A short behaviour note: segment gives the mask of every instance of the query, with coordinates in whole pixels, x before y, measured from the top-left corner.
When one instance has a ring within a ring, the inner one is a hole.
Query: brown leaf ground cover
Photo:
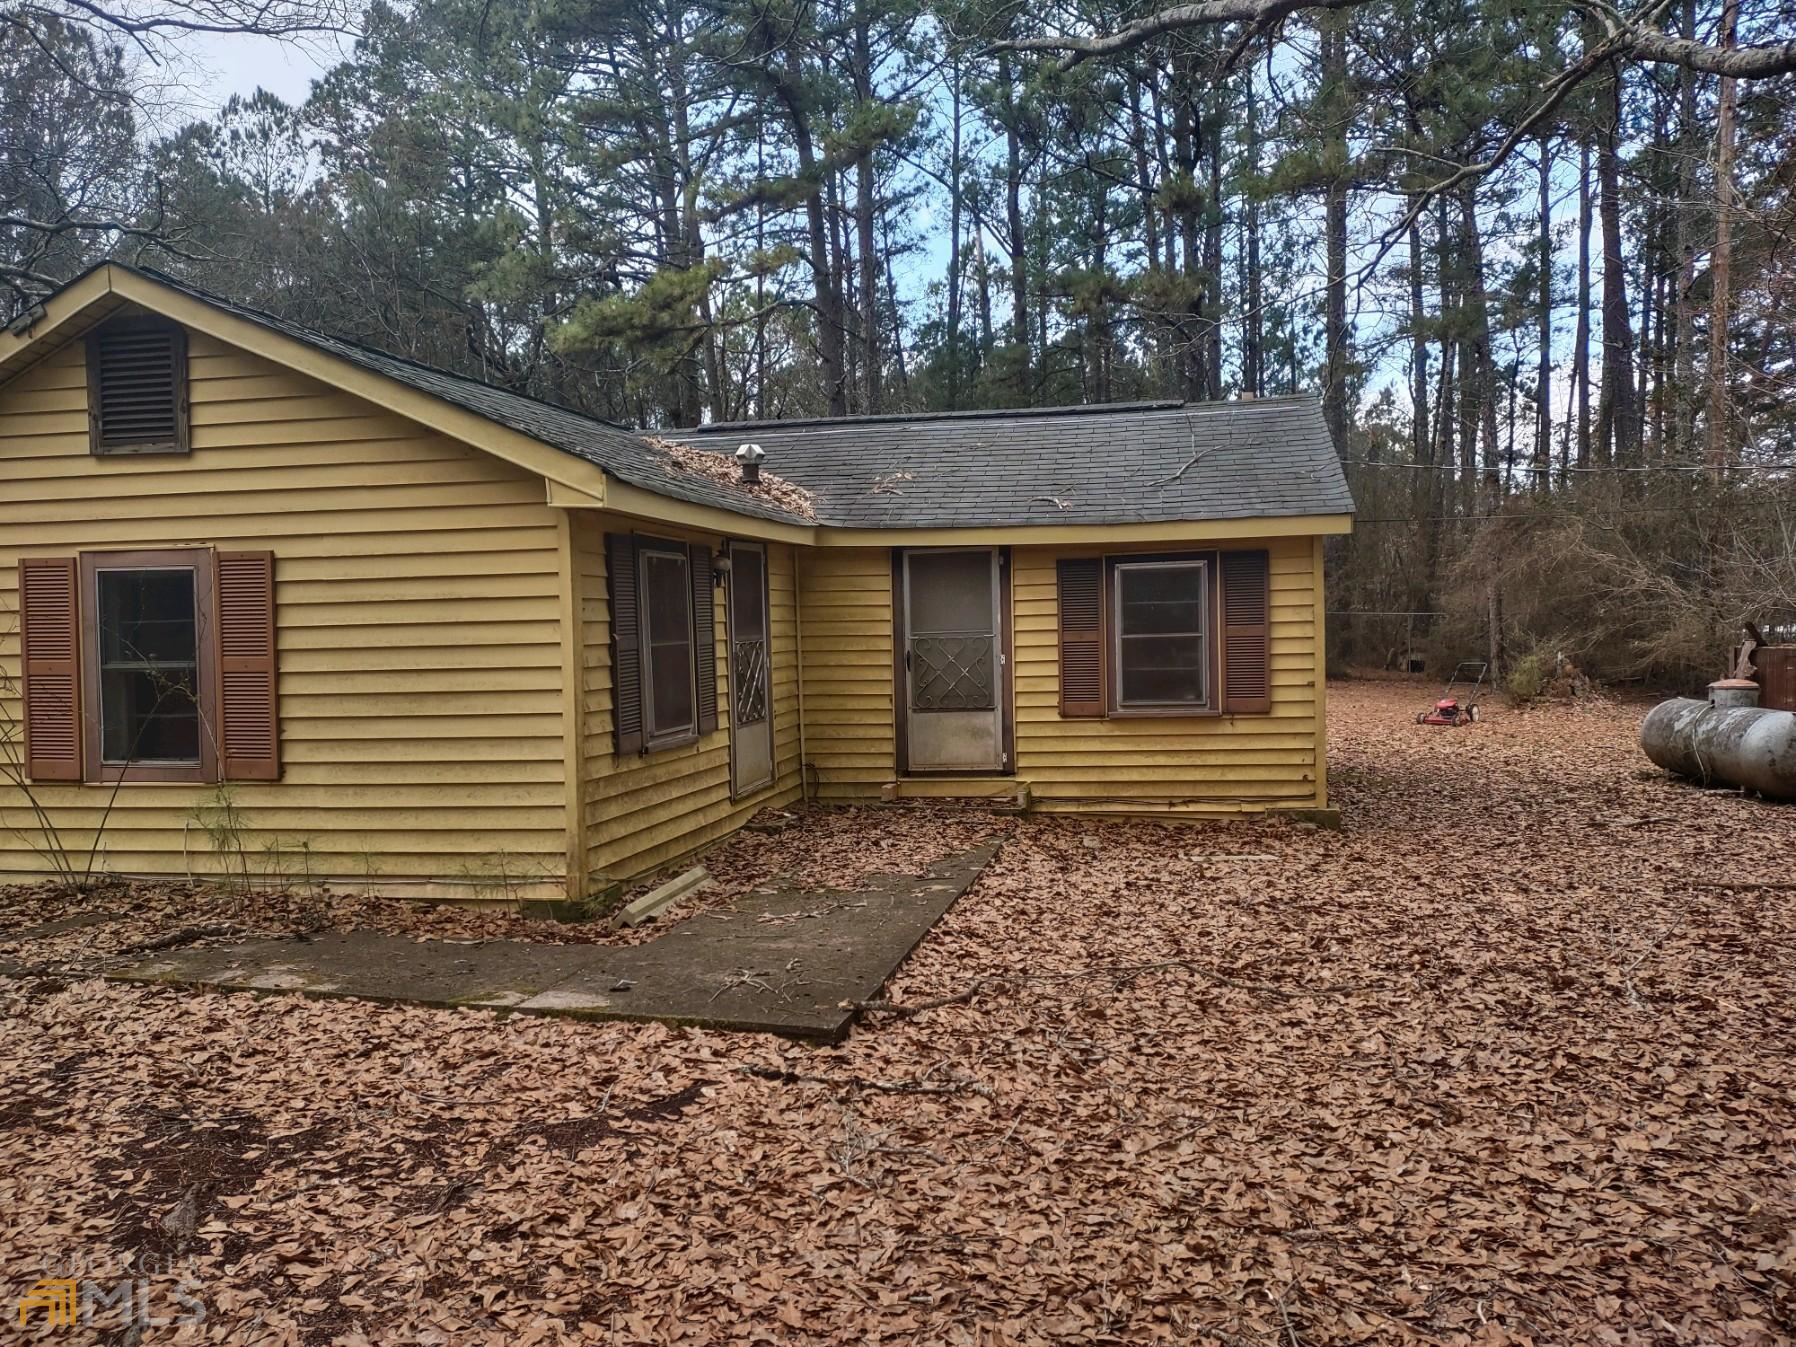
[[[415,939],[630,944],[652,939],[671,921],[727,904],[739,896],[767,886],[860,888],[869,876],[880,873],[919,873],[938,860],[971,848],[1001,826],[1000,821],[944,806],[900,810],[863,808],[769,812],[765,817],[779,832],[742,831],[703,857],[713,881],[669,910],[666,921],[617,930],[607,921],[568,923],[520,915],[501,904],[428,904],[354,893],[166,883],[100,886],[74,896],[49,884],[0,886],[0,962],[59,977],[110,970],[164,940],[180,937],[181,945],[235,942],[249,935],[278,935],[371,929]],[[684,867],[680,865],[632,885],[618,901],[626,902]],[[788,830],[802,821],[802,833]]]
[[[894,1002],[972,995],[918,1015],[875,1014],[838,1049],[704,1033],[306,1000],[198,995],[39,979],[0,983],[0,1264],[21,1292],[44,1257],[174,1259],[208,1307],[204,1325],[151,1329],[142,1340],[247,1343],[923,1343],[1167,1342],[1300,1347],[1347,1343],[1784,1343],[1796,1336],[1796,890],[1744,886],[1789,879],[1796,811],[1670,783],[1631,748],[1636,706],[1501,711],[1462,731],[1414,727],[1416,687],[1341,685],[1329,702],[1343,834],[1264,824],[1188,827],[1028,818],[980,825],[1013,830],[999,858],[900,972]],[[840,817],[878,845],[896,810]],[[767,842],[808,856],[811,823]]]

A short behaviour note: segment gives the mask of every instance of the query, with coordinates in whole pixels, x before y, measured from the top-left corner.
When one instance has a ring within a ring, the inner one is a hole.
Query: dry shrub
[[[1738,484],[1683,477],[1646,486],[1600,480],[1554,497],[1522,500],[1482,529],[1451,571],[1442,636],[1488,629],[1490,579],[1498,580],[1504,649],[1543,655],[1542,679],[1568,659],[1599,680],[1641,680],[1661,686],[1694,687],[1721,674],[1744,621],[1777,626],[1796,614],[1796,491],[1786,482],[1759,479]],[[1527,681],[1525,653],[1508,670]]]

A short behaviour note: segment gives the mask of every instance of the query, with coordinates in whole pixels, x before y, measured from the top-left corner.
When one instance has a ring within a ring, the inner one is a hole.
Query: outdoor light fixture
[[[744,483],[753,484],[760,482],[760,468],[766,457],[766,453],[759,444],[752,443],[743,443],[734,454],[741,467],[741,479]]]

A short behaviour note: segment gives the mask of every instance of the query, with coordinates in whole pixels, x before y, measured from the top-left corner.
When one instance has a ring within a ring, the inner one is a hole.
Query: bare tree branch
[[[1200,3],[1167,7],[1108,34],[1081,36],[1068,34],[1009,39],[992,43],[986,51],[1061,52],[1067,69],[1089,59],[1116,56],[1173,32],[1238,23],[1247,24],[1249,37],[1263,33],[1284,19],[1303,11],[1331,11],[1358,7],[1369,0],[1204,0]],[[1584,3],[1574,0],[1567,8],[1596,16],[1606,30],[1605,51],[1620,58],[1745,79],[1758,79],[1796,72],[1796,40],[1726,48],[1670,35],[1645,18],[1624,16],[1599,0]]]

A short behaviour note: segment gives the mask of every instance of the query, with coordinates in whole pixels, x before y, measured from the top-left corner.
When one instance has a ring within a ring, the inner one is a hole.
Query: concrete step
[[[968,776],[964,777],[921,777],[899,778],[885,784],[881,791],[881,799],[888,802],[923,799],[987,801],[998,807],[1027,809],[1031,796],[1029,783],[1016,777],[1000,776]]]

